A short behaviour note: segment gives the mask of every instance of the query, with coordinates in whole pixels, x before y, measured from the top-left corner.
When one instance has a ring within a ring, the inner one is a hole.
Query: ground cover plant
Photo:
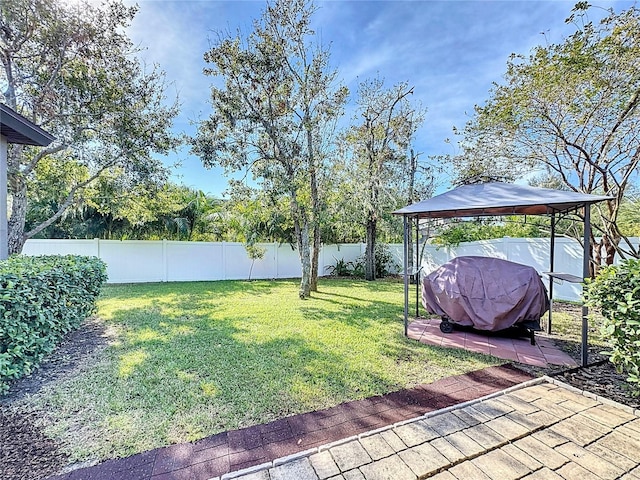
[[[402,284],[395,282],[367,282],[342,279],[321,281],[320,291],[307,301],[296,301],[297,281],[209,282],[107,286],[98,304],[98,316],[109,332],[109,344],[92,362],[22,402],[21,408],[35,409],[46,415],[47,433],[66,447],[72,461],[123,456],[168,444],[194,440],[217,432],[269,421],[292,414],[324,408],[349,400],[376,395],[499,363],[495,358],[465,352],[426,346],[402,337]]]

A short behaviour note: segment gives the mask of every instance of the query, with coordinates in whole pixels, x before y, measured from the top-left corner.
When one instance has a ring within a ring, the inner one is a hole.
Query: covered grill
[[[442,317],[441,330],[445,332],[453,331],[453,324],[494,332],[503,330],[516,326],[526,329],[530,334],[533,343],[533,331],[540,329],[539,320],[549,308],[549,301],[546,289],[536,270],[532,267],[500,259],[474,256],[462,256],[453,259],[438,268],[423,279],[422,292],[422,302],[427,311]]]

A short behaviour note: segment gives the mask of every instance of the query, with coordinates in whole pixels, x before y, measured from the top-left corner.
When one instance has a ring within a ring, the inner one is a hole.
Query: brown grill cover
[[[547,291],[536,270],[531,267],[500,259],[474,256],[463,256],[455,258],[441,266],[424,278],[422,290],[423,305],[428,312],[447,317],[457,324],[474,327],[481,330],[498,331],[527,320],[539,321],[549,306]]]

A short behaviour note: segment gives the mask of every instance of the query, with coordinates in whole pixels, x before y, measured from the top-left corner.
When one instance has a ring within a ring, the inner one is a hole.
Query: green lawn
[[[292,414],[330,407],[342,402],[380,394],[500,363],[492,357],[426,346],[402,337],[402,287],[401,283],[342,280],[322,280],[319,293],[305,302],[297,298],[297,281],[235,281],[107,286],[99,302],[99,316],[114,333],[110,345],[90,367],[44,391],[31,401],[52,419],[48,432],[65,443],[74,460],[123,456],[172,443],[190,441],[222,431],[269,421]]]

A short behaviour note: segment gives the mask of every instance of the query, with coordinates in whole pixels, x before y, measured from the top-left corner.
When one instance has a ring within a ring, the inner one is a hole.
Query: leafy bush
[[[355,277],[364,279],[366,275],[365,263],[364,256],[360,256],[353,262],[353,266],[352,275]]]
[[[106,279],[106,265],[97,257],[67,256],[44,256],[34,257],[16,256],[0,262],[0,394],[8,389],[8,381],[31,373],[45,354],[52,352],[58,341],[68,332],[78,327],[85,318],[95,311],[97,298],[102,284]]]
[[[382,278],[387,276],[399,268],[398,264],[395,261],[389,249],[388,245],[380,243],[376,243],[374,251],[375,259],[375,274],[376,278]],[[362,255],[357,258],[353,264],[353,270],[352,275],[358,277],[365,278],[365,256]]]
[[[391,253],[389,247],[385,244],[379,243],[375,245],[375,258],[376,278],[386,277],[399,268]]]
[[[336,264],[331,266],[327,267],[327,270],[330,275],[342,277],[348,276],[352,275],[353,271],[353,263],[345,261],[342,257],[342,259],[336,259]]]
[[[584,295],[586,305],[599,308],[604,319],[601,328],[601,333],[610,346],[610,351],[606,352],[618,370],[627,374],[627,381],[631,384],[634,395],[640,396],[640,260],[626,260],[620,266],[610,266],[603,268],[597,277],[592,281],[587,280]]]

